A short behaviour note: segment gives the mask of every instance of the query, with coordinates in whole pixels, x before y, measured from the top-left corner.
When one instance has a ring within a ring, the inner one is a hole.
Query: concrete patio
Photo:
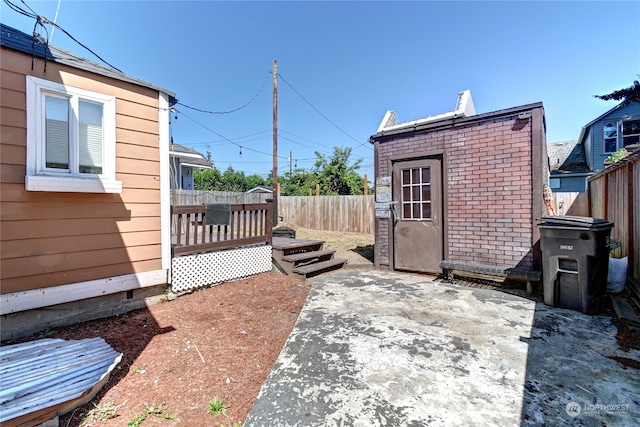
[[[615,339],[616,329],[609,316],[587,316],[575,311],[551,308],[527,299],[497,291],[464,287],[421,276],[368,270],[347,270],[314,278],[312,290],[296,324],[244,425],[249,426],[435,426],[468,425],[504,426],[531,425],[634,425],[640,417],[640,374],[609,358],[615,356],[640,360],[640,351],[621,352]]]

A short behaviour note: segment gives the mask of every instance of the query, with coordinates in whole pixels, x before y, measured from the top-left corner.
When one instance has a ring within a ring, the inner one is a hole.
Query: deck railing
[[[230,225],[206,225],[206,205],[183,205],[171,207],[172,231],[172,256],[177,256],[235,248],[243,246],[262,243],[267,244],[272,244],[273,212],[273,202],[269,199],[266,203],[254,204],[230,204],[231,216]]]

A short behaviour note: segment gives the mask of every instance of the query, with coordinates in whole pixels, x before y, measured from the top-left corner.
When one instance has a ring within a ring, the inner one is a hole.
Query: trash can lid
[[[537,225],[540,226],[553,226],[576,227],[593,229],[610,228],[614,226],[614,223],[600,218],[575,216],[544,216],[537,221],[543,221]]]

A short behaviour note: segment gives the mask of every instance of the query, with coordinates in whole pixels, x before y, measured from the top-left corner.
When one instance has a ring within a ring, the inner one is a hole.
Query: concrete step
[[[346,264],[347,260],[345,259],[329,259],[331,260],[322,261],[302,266],[296,267],[291,271],[296,274],[297,274],[306,278],[315,276],[325,272],[334,270],[342,268]]]

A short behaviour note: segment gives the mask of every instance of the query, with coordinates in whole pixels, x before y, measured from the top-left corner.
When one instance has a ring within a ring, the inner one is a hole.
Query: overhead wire
[[[4,0],[5,4],[6,4],[13,10],[23,15],[37,20],[36,25],[39,23],[42,25],[45,24],[49,24],[58,29],[64,33],[70,38],[78,44],[88,51],[105,64],[112,68],[114,70],[124,74],[122,71],[105,60],[95,52],[84,44],[78,40],[62,27],[56,23],[51,21],[47,18],[38,14],[26,4],[24,0],[19,0],[26,6],[31,10],[31,13],[21,8],[20,6],[16,5],[9,0]]]
[[[268,153],[253,149],[242,145],[228,138],[213,130],[201,123],[187,115],[183,112],[177,109],[176,108],[176,112],[197,124],[203,128],[234,145],[240,148],[244,148],[247,150],[261,154],[272,156],[272,153]],[[277,158],[284,159],[288,160],[288,157],[281,156],[277,156]]]
[[[313,105],[283,77],[281,73],[278,73],[278,77],[288,86],[305,102],[314,110],[321,116],[340,131],[345,135],[360,145],[351,148],[358,148],[368,143],[368,140],[362,143],[354,137],[352,136],[331,120]]]
[[[49,36],[49,32],[44,24],[49,24],[55,29],[59,29],[71,39],[92,54],[102,62],[114,70],[124,74],[121,70],[107,61],[90,48],[76,38],[63,27],[34,11],[24,0],[19,0],[29,11],[22,8],[9,0],[3,0],[8,7],[14,11],[22,15],[36,20],[34,27],[34,44],[36,37],[36,30],[39,24],[47,34],[46,40],[38,35],[44,44],[48,46]],[[236,108],[226,111],[212,111],[196,108],[183,103],[178,102],[177,105],[196,111],[209,114],[221,115],[235,112],[245,108],[255,101],[265,88],[268,79],[272,72],[269,70],[259,89],[253,97],[246,103]],[[179,113],[195,123],[213,133],[223,139],[217,141],[189,144],[192,145],[203,145],[211,143],[230,143],[240,148],[240,152],[242,152],[242,148],[260,154],[272,156],[272,153],[267,153],[244,146],[214,131],[190,117],[183,112],[176,109]],[[356,142],[360,142],[345,131],[321,112],[312,104],[279,73],[278,76],[302,99],[321,116],[348,137]],[[291,138],[279,134],[279,137],[308,149],[317,150]],[[298,138],[304,139],[317,145],[324,146],[320,144],[286,131],[282,131]],[[240,139],[266,132],[269,130],[260,132],[235,139]],[[283,159],[287,161],[294,161],[288,157],[278,156],[279,159]],[[309,160],[317,160],[314,158],[307,159],[294,159],[301,162]],[[242,141],[247,142],[262,139],[260,138]],[[367,143],[365,142],[353,148],[356,148]],[[45,59],[45,71],[46,69],[46,57]]]
[[[257,93],[247,102],[241,106],[231,110],[225,111],[211,111],[198,108],[187,105],[183,103],[179,102],[177,104],[189,109],[203,113],[215,115],[220,115],[229,114],[240,110],[246,107],[252,103],[260,94],[263,90],[268,80],[269,76],[271,72],[270,69]]]

